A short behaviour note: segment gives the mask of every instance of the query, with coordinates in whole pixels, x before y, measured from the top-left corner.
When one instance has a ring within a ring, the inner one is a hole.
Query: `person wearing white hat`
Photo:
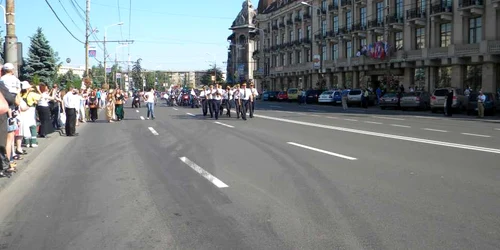
[[[23,116],[25,118],[21,126],[23,131],[24,140],[24,144],[28,147],[34,147],[32,148],[38,147],[37,136],[37,126],[35,117],[36,115],[36,107],[38,102],[41,98],[41,94],[37,93],[38,89],[32,87],[26,80],[21,83],[21,97],[24,101],[28,107],[28,109]]]
[[[1,79],[7,88],[8,88],[10,93],[17,94],[20,92],[21,88],[21,84],[20,80],[14,75],[15,66],[11,63],[5,63],[3,67],[4,74],[1,78]]]

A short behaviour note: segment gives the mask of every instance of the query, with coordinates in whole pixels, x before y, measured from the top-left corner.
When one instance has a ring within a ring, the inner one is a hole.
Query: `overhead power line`
[[[83,44],[85,43],[83,42],[76,37],[66,26],[59,17],[53,8],[48,1],[49,0],[45,0],[45,1],[51,10],[58,20],[63,26],[66,30],[74,39]]]
[[[118,14],[119,21],[120,23],[122,22],[121,17],[120,2],[120,0],[117,0]],[[123,40],[123,30],[122,26],[124,25],[120,25],[119,29],[120,28],[121,39]]]
[[[136,11],[145,12],[152,14],[158,14],[174,16],[180,16],[192,18],[198,18],[213,19],[232,20],[234,19],[234,17],[230,17],[210,16],[203,16],[184,14],[175,13],[163,12],[156,11],[152,10],[140,9],[125,8],[123,7],[121,8],[127,10],[131,11],[132,10]],[[99,3],[92,3],[95,5],[103,6],[107,7],[111,7],[115,8],[115,6]]]
[[[72,22],[77,28],[79,30],[81,31],[79,32],[83,32],[83,30],[81,30],[81,28],[76,23],[66,9],[64,5],[61,1],[62,0],[59,0],[59,2],[64,11],[68,16],[69,18]]]

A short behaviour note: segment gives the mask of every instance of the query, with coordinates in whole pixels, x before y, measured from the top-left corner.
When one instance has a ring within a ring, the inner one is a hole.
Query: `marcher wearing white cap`
[[[3,65],[4,74],[1,78],[5,85],[9,90],[10,93],[17,94],[20,92],[21,88],[21,83],[19,79],[14,75],[14,65],[11,63],[7,63]]]

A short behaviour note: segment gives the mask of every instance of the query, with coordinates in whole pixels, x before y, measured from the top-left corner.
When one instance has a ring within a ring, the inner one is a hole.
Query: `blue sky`
[[[91,25],[99,30],[97,37],[102,41],[104,34],[104,27],[123,21],[123,26],[109,27],[107,33],[107,40],[115,40],[128,39],[130,30],[130,39],[136,41],[128,47],[116,48],[119,44],[107,43],[107,49],[114,61],[116,50],[118,60],[126,61],[129,48],[132,60],[143,58],[142,68],[164,70],[206,70],[215,58],[205,53],[215,54],[218,65],[225,70],[224,63],[227,59],[227,49],[228,45],[226,38],[232,33],[228,29],[239,12],[243,1],[231,0],[218,0],[214,1],[196,0],[189,1],[181,0],[132,0],[132,11],[131,22],[129,22],[129,9],[130,0],[91,0]],[[46,36],[54,50],[58,52],[64,65],[79,66],[84,66],[84,46],[74,39],[58,21],[44,0],[16,0],[16,31],[19,41],[23,43],[25,55],[29,45],[29,38],[36,31],[37,27],[42,27]],[[85,29],[84,14],[80,9],[81,16],[77,13],[78,5],[85,9],[85,0],[48,0],[58,15],[72,33],[83,42]],[[103,61],[103,51],[97,46],[97,59]],[[71,58],[70,65],[65,62],[65,58]],[[97,65],[96,59],[91,59],[91,63]],[[73,6],[72,1],[78,3],[77,8]],[[5,0],[0,0],[1,5],[5,4]],[[126,68],[126,63],[121,66]]]

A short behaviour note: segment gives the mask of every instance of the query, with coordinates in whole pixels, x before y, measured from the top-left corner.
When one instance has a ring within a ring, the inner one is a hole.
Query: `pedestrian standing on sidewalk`
[[[41,95],[35,92],[31,85],[26,81],[21,82],[21,97],[28,106],[28,110],[24,112],[25,116],[24,122],[22,123],[24,139],[24,143],[28,147],[34,147],[32,148],[38,147],[37,137],[38,135],[37,131],[36,112],[36,106],[41,97]]]
[[[484,116],[484,102],[486,101],[486,97],[481,90],[480,92],[479,90],[479,94],[477,98],[478,116],[479,118],[483,118]]]
[[[347,103],[348,99],[348,95],[349,91],[345,89],[341,92],[342,97],[341,102],[342,100],[342,106],[344,111],[347,111],[348,109],[348,105]]]
[[[154,91],[152,88],[148,88],[148,92],[146,92],[144,96],[147,107],[147,117],[148,121],[150,118],[149,118],[151,115],[151,119],[155,120],[154,110],[155,96]]]
[[[63,101],[65,109],[66,117],[66,125],[65,123],[66,136],[79,136],[76,132],[77,113],[80,106],[80,102],[81,98],[78,95],[78,91],[75,89],[71,87],[69,91],[64,96]]]

